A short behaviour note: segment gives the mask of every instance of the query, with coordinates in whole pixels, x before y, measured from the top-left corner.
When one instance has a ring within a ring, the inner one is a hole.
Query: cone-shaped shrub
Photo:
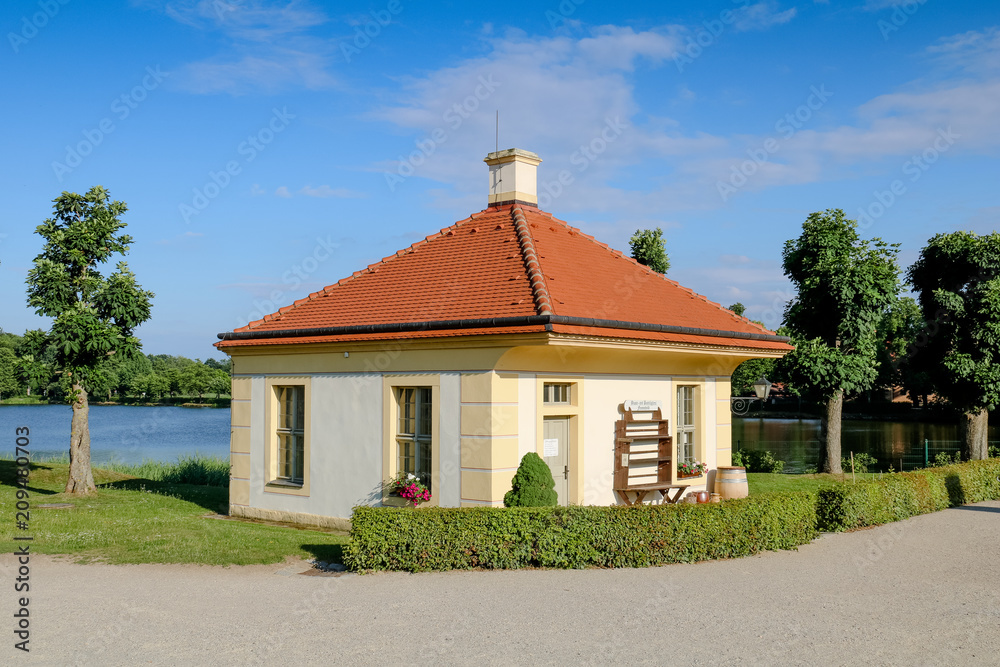
[[[504,496],[504,504],[508,507],[540,507],[557,505],[557,493],[554,489],[555,483],[550,468],[537,453],[529,452],[523,457],[519,467],[512,481],[512,489]]]

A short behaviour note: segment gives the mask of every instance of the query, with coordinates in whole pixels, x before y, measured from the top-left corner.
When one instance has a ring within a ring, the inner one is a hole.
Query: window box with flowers
[[[411,473],[400,472],[397,476],[388,482],[387,487],[390,496],[400,497],[415,508],[421,502],[429,501],[431,497],[430,489],[425,486],[417,476]]]
[[[698,477],[702,475],[707,471],[708,467],[707,463],[701,463],[695,460],[680,462],[677,470],[678,474],[678,478],[683,478]]]

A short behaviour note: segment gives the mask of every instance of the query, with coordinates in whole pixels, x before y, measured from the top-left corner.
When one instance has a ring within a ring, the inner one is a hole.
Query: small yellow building
[[[787,342],[538,209],[535,172],[540,161],[535,154],[513,148],[489,154],[489,207],[260,320],[220,336],[218,347],[233,358],[230,511],[233,515],[344,527],[355,505],[397,504],[382,487],[400,471],[413,472],[431,488],[430,506],[500,506],[523,454],[536,451],[552,468],[560,503],[606,505],[625,501],[615,485],[616,431],[627,409],[660,410],[670,437],[669,467],[661,466],[660,478],[678,483],[677,462],[694,460],[707,464],[709,472],[683,481],[693,490],[709,487],[715,467],[731,464],[730,374],[743,360],[779,356],[791,349]]]

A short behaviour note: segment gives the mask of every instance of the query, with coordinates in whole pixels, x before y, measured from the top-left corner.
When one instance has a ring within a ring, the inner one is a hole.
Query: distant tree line
[[[230,391],[230,359],[220,361],[210,358],[203,361],[179,356],[134,354],[126,356],[110,355],[93,376],[91,394],[98,400],[112,400],[116,398],[148,399],[153,400],[180,395],[197,396],[201,399],[207,394],[228,395]],[[54,401],[64,400],[70,391],[70,380],[57,370],[57,349],[42,330],[28,330],[22,336],[0,330],[0,399],[15,396],[38,396]]]

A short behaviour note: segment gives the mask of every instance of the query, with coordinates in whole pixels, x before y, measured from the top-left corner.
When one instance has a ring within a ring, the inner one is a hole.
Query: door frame
[[[568,491],[568,504],[573,505],[583,504],[584,495],[584,476],[582,446],[584,393],[584,377],[580,375],[545,375],[537,374],[536,379],[536,437],[535,452],[544,459],[544,417],[559,417],[568,418],[569,422],[568,462],[569,468]],[[544,404],[544,385],[548,383],[563,383],[571,385],[569,403]]]

